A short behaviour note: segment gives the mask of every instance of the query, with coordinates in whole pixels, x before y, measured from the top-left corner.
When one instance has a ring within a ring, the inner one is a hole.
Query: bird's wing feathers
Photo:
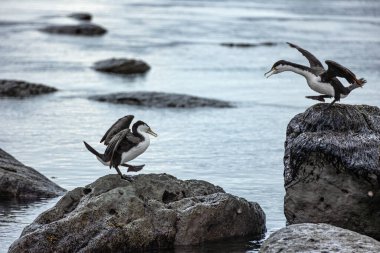
[[[310,67],[313,68],[319,69],[320,68],[324,69],[324,68],[321,62],[312,54],[308,51],[304,49],[303,49],[296,45],[288,42],[287,43],[290,47],[295,48],[300,52],[302,53],[302,55],[306,57],[310,64]]]
[[[328,68],[326,72],[321,75],[322,79],[325,81],[329,81],[333,78],[336,77],[340,77],[344,78],[351,84],[356,84],[360,86],[364,84],[366,81],[362,78],[358,80],[353,72],[348,69],[345,67],[334,61],[328,60],[325,61],[328,66]]]
[[[127,115],[117,120],[107,131],[102,138],[100,142],[100,143],[104,141],[104,145],[108,145],[112,138],[123,129],[129,129],[131,123],[134,117],[133,115]]]
[[[134,136],[132,132],[128,129],[124,129],[118,133],[112,138],[107,147],[105,153],[109,158],[110,156],[110,166],[112,166],[115,153],[120,153],[120,154],[129,150],[136,145],[141,141],[138,137]]]

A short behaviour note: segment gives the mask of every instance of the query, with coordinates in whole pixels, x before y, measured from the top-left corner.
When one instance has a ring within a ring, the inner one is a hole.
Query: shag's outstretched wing
[[[102,138],[100,142],[100,143],[104,141],[105,146],[106,145],[109,145],[109,143],[114,136],[122,130],[125,129],[129,129],[131,123],[134,117],[133,115],[127,115],[117,120],[107,131]]]
[[[328,82],[334,78],[335,77],[340,77],[344,78],[351,84],[355,84],[361,86],[365,84],[366,80],[362,78],[358,79],[356,77],[354,73],[345,67],[336,62],[329,60],[325,61],[328,66],[328,68],[326,72],[321,75],[322,80],[326,82]]]
[[[316,69],[320,69],[324,70],[324,68],[321,62],[312,54],[308,51],[304,49],[303,49],[296,45],[288,42],[287,43],[290,47],[295,48],[300,52],[302,53],[302,55],[306,57],[310,64],[310,67]]]
[[[140,138],[134,136],[130,129],[125,129],[120,131],[115,135],[113,137],[109,142],[109,143],[104,153],[106,157],[109,157],[110,161],[110,169],[114,162],[114,156],[116,152],[121,153],[125,152],[129,150],[140,142]]]

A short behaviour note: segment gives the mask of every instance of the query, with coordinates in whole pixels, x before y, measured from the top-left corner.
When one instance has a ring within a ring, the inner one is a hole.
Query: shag
[[[157,136],[147,124],[142,121],[138,121],[132,125],[132,131],[129,129],[134,116],[132,115],[128,115],[117,120],[107,131],[102,138],[100,142],[104,142],[106,146],[105,154],[101,154],[84,141],[86,148],[97,157],[97,158],[102,164],[110,167],[110,168],[114,167],[122,179],[130,180],[129,178],[123,175],[117,166],[123,166],[128,167],[128,172],[132,171],[136,172],[142,169],[144,165],[135,166],[127,164],[127,163],[145,152],[150,144],[149,134],[157,138]]]
[[[351,91],[359,87],[362,87],[367,81],[363,78],[357,79],[354,73],[345,67],[334,61],[326,60],[325,62],[328,66],[328,70],[325,70],[321,62],[312,54],[308,51],[294,44],[288,42],[289,46],[298,50],[309,61],[310,67],[305,66],[287,61],[283,60],[279,60],[272,66],[271,70],[264,74],[267,78],[274,74],[277,74],[286,71],[291,71],[305,77],[310,88],[315,91],[321,94],[320,96],[305,96],[307,98],[325,102],[324,98],[334,98],[327,108],[330,108],[336,101],[340,101],[341,98],[345,98]],[[345,78],[350,84],[347,88],[339,81],[337,77]]]

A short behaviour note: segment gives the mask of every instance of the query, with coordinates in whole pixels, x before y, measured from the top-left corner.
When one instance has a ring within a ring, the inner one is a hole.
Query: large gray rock
[[[139,74],[146,73],[149,69],[150,71],[150,66],[145,62],[141,60],[132,59],[120,58],[110,58],[112,59],[108,59],[95,62],[93,68],[98,71],[119,74]]]
[[[18,80],[8,80],[0,79],[0,97],[10,97],[21,98],[33,96],[50,93],[57,91],[57,89],[55,88],[40,84],[36,84]]]
[[[294,117],[288,125],[284,159],[285,169],[285,185],[286,193],[284,206],[286,219],[289,224],[302,223],[326,223],[345,228],[380,239],[380,168],[379,164],[380,156],[380,109],[372,106],[335,105],[330,109],[325,110],[327,104],[317,104],[304,112]]]
[[[0,192],[1,198],[10,198],[31,199],[35,199],[45,197],[53,197],[58,196],[64,194],[65,190],[57,185],[41,174],[32,168],[24,165],[13,157],[1,149],[0,150]]]
[[[204,181],[194,180],[179,180],[172,176],[164,174],[136,175],[131,182],[122,179],[117,175],[110,175],[102,177],[86,187],[79,187],[67,193],[54,207],[38,216],[35,221],[24,229],[20,238],[11,245],[9,252],[138,252],[161,248],[171,248],[177,245],[189,245],[238,236],[261,236],[265,231],[265,214],[257,203],[247,201],[224,192],[222,188]]]
[[[326,224],[317,224],[306,223],[302,224],[292,225],[281,229],[272,234],[263,244],[260,249],[260,253],[278,253],[282,252],[303,253],[326,253],[333,252],[356,253],[376,253],[380,252],[380,242],[367,236],[348,230]]]
[[[108,31],[106,29],[98,25],[90,23],[79,23],[81,24],[71,25],[51,25],[44,28],[41,28],[40,31],[53,34],[73,35],[76,36],[99,36],[104,34]]]
[[[229,108],[234,106],[226,101],[199,97],[182,94],[178,94],[159,92],[146,92],[138,91],[136,92],[120,93],[116,93],[103,95],[99,95],[91,96],[90,99],[102,102],[107,102],[121,104],[162,108],[187,108],[206,107],[225,108]]]

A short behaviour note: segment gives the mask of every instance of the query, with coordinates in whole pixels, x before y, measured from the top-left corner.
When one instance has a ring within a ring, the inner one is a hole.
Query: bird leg
[[[316,100],[323,102],[325,102],[324,98],[325,99],[326,98],[330,98],[333,96],[325,95],[322,95],[318,96],[306,96],[306,98]]]
[[[141,170],[146,165],[139,165],[135,166],[127,164],[122,164],[120,165],[128,168],[128,170],[126,171],[131,172],[129,171],[136,172],[137,172]]]
[[[129,181],[131,181],[131,179],[127,176],[123,175],[119,169],[118,166],[115,166],[115,168],[117,172],[120,176],[122,179]]]
[[[326,110],[330,109],[337,100],[335,99],[324,109]]]

